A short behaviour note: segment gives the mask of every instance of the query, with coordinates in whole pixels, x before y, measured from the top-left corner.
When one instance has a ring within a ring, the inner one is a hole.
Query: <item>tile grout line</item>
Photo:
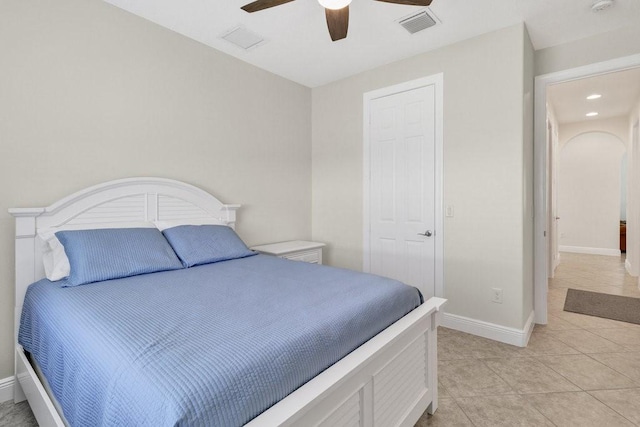
[[[585,390],[581,387],[573,382],[568,378],[564,375],[546,364],[542,361],[539,360],[539,364],[540,363],[548,369],[554,372],[563,378],[568,382],[573,385],[580,390],[578,391],[573,391],[573,393],[578,392],[585,392]],[[573,356],[571,355],[545,355],[548,356]],[[567,393],[565,392],[556,392],[559,393]],[[546,357],[544,356],[539,356],[542,357]],[[582,353],[580,352],[580,354],[584,354]]]
[[[455,404],[458,408],[474,427],[478,427],[477,426],[473,421],[472,419],[464,410],[459,404],[456,399],[457,398],[453,398],[453,400]]]
[[[619,415],[624,419],[628,421],[632,424],[636,426],[638,426],[638,424],[634,422],[618,411],[612,407],[610,406],[605,402],[599,399],[599,398],[588,391],[585,392],[589,394],[589,395],[611,410]],[[607,390],[590,390],[593,391],[609,391]]]
[[[624,387],[619,389],[621,389],[640,388],[640,383],[635,379],[630,377],[624,373],[617,370],[616,368],[606,365],[593,357],[589,354],[586,354],[587,356],[596,362],[604,366],[625,377],[632,381],[633,383],[638,385],[638,387]],[[595,354],[625,354],[630,352],[609,352],[607,353],[592,353]],[[599,390],[591,390],[594,391],[601,391]],[[608,389],[603,389],[606,390]]]

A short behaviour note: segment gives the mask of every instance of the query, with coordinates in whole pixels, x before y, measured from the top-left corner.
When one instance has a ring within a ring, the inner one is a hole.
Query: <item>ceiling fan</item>
[[[321,5],[325,8],[326,19],[330,36],[333,42],[347,37],[349,17],[349,5],[352,0],[318,0]],[[295,0],[257,0],[242,7],[245,11],[251,13],[277,6],[290,2]],[[431,4],[433,0],[375,0],[391,3],[406,5],[421,6],[425,7]]]

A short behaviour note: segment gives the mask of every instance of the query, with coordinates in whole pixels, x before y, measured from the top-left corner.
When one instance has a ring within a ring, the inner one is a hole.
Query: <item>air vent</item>
[[[403,26],[409,33],[414,34],[418,32],[433,26],[437,23],[428,13],[425,9],[417,14],[411,16],[407,18],[400,20],[399,24]]]
[[[239,26],[227,32],[221,36],[221,38],[240,47],[241,48],[247,50],[254,48],[261,44],[265,42],[264,38],[248,30],[241,26]]]

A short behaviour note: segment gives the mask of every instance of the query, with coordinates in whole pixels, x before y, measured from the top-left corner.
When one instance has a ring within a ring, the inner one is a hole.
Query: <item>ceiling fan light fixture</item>
[[[325,15],[330,36],[332,41],[336,41],[341,40],[347,37],[349,22],[349,6],[352,0],[318,0],[319,4],[325,9]],[[251,13],[285,4],[295,0],[256,0],[240,8],[246,12]],[[402,5],[421,6],[426,7],[431,5],[433,0],[377,0],[380,1]]]
[[[337,10],[342,9],[350,4],[352,0],[318,0],[321,6],[322,6],[327,9],[333,10]]]

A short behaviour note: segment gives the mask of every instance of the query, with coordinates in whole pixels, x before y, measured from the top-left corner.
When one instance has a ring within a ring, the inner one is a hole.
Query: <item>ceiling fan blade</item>
[[[240,8],[246,11],[250,13],[277,6],[290,2],[295,0],[258,0],[251,3],[245,5]]]
[[[329,9],[325,9],[326,13],[326,19],[329,31],[332,41],[335,41],[346,38],[348,30],[349,18],[349,6],[344,7],[344,8],[336,10]]]
[[[432,2],[434,0],[376,0],[379,1],[404,5],[423,6],[429,6]]]

